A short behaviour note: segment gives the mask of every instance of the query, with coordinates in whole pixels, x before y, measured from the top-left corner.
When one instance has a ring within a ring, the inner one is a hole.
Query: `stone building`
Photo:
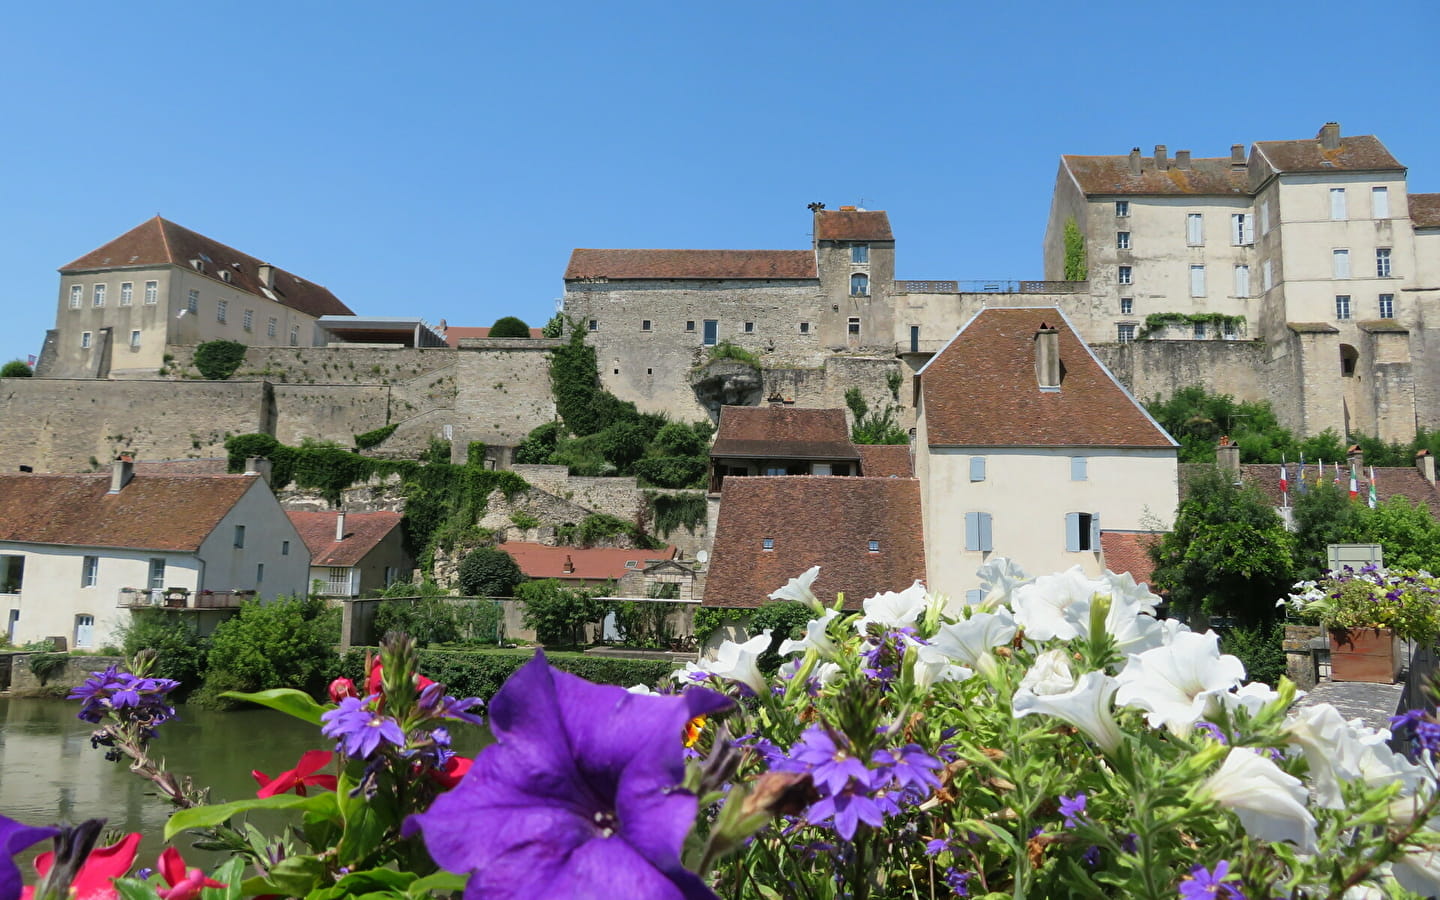
[[[38,376],[72,378],[152,376],[163,367],[169,345],[193,345],[215,339],[228,339],[256,347],[308,347],[317,343],[316,320],[325,315],[352,315],[351,310],[323,287],[157,216],[62,267],[55,328],[48,331],[36,370]]]

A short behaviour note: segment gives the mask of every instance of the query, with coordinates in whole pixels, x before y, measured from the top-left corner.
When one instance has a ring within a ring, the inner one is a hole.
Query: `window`
[[[1334,278],[1341,279],[1346,279],[1350,277],[1350,273],[1349,254],[1348,249],[1337,249],[1332,251],[1332,273]]]
[[[1331,188],[1329,192],[1330,200],[1330,218],[1333,220],[1344,220],[1348,218],[1347,214],[1346,189],[1342,188]]]
[[[1195,298],[1206,297],[1205,265],[1192,265],[1190,268],[1190,296]]]
[[[1067,513],[1066,518],[1066,549],[1070,552],[1096,551],[1100,549],[1099,532],[1099,515],[1094,513]]]
[[[147,305],[156,305],[158,301],[158,281],[146,281],[144,287],[144,303]]]
[[[82,566],[82,576],[81,587],[95,587],[98,583],[98,568],[99,558],[95,556],[84,556]]]
[[[696,329],[694,320],[687,320],[685,328],[686,332],[693,333]]]
[[[1223,335],[1226,340],[1234,340],[1237,336],[1235,320],[1228,318],[1223,321]]]
[[[257,563],[256,581],[257,585],[263,582],[264,574],[264,563]]]
[[[598,331],[598,320],[594,319],[590,319],[588,322],[588,330],[593,332],[594,331]]]
[[[1394,294],[1379,294],[1379,318],[1384,319],[1394,319]]]
[[[98,308],[105,306],[106,292],[106,284],[94,284],[93,289],[92,306]]]
[[[243,319],[242,326],[244,331],[249,332],[253,330],[253,310],[246,309],[243,314]]]
[[[774,547],[774,538],[764,538],[762,541],[762,549],[766,551],[773,551]]]
[[[1376,250],[1376,271],[1377,277],[1390,277],[1391,273],[1391,250],[1388,248],[1380,248]]]
[[[703,320],[702,344],[705,346],[716,346],[718,342],[718,320]]]
[[[969,482],[983,482],[986,478],[986,457],[982,456],[971,456],[969,459]]]
[[[267,336],[271,338],[275,337],[277,333],[277,320],[274,316],[267,319]]]
[[[245,544],[245,530],[246,526],[237,524],[234,528],[234,541],[233,546],[236,548],[243,548]]]
[[[196,289],[190,289],[187,295],[187,309],[189,313],[193,315],[198,313],[199,299],[199,291]]]
[[[1197,213],[1187,214],[1186,224],[1187,244],[1191,246],[1200,246],[1204,244],[1203,220],[1203,214]]]
[[[1254,229],[1253,217],[1244,213],[1232,214],[1232,245],[1246,246],[1254,243],[1253,227]]]
[[[799,333],[803,335],[810,333],[810,323],[803,321],[799,323]]]
[[[122,282],[120,286],[120,306],[131,306],[133,302],[133,282]]]
[[[1133,323],[1122,323],[1117,325],[1117,341],[1120,343],[1129,343],[1134,342],[1136,333],[1136,325]]]
[[[151,558],[149,561],[149,572],[148,587],[152,590],[163,590],[165,586],[166,562],[164,558]]]
[[[861,243],[851,245],[851,261],[855,264],[868,264],[869,260],[868,255],[869,248],[868,244]]]
[[[1354,377],[1358,361],[1358,351],[1352,345],[1346,344],[1340,344],[1340,350],[1341,364],[1343,377]]]
[[[1121,231],[1116,233],[1116,245],[1117,249],[1126,250],[1131,249],[1130,232],[1126,231]]]
[[[1235,278],[1234,282],[1235,296],[1243,298],[1250,296],[1250,273],[1248,265],[1237,265],[1234,270]]]
[[[1123,315],[1129,315],[1133,314],[1133,298],[1120,298],[1120,313]]]
[[[880,551],[880,543],[876,540],[870,540],[867,544],[868,551],[874,553]]]
[[[72,310],[81,308],[83,296],[83,286],[79,285],[72,285],[70,289],[70,295],[69,306]]]
[[[744,332],[748,334],[754,333],[755,329],[755,323],[752,321],[748,321],[744,323]]]
[[[652,320],[644,319],[646,320],[642,320],[641,327],[642,332],[648,332],[652,331]]]
[[[1336,311],[1336,318],[1342,320],[1347,320],[1351,318],[1351,297],[1348,295],[1337,295],[1335,299]]]
[[[1070,481],[1084,481],[1088,480],[1088,457],[1082,456],[1070,457]]]
[[[869,280],[868,275],[861,273],[853,273],[850,280],[850,292],[851,296],[868,296],[869,292]]]
[[[1192,335],[1195,340],[1204,340],[1206,337],[1206,328],[1204,322],[1194,322],[1192,329]]]
[[[965,550],[970,551],[990,552],[993,548],[992,543],[992,519],[991,514],[982,512],[966,512],[965,517]]]
[[[132,330],[130,333],[129,347],[133,350],[138,350],[141,346],[141,330]]]
[[[1119,284],[1126,285],[1133,283],[1132,266],[1119,266],[1117,272],[1117,281]]]
[[[1372,203],[1372,217],[1377,219],[1390,218],[1390,213],[1388,195],[1388,187],[1373,187],[1371,191]]]
[[[299,326],[292,326],[289,335],[289,344],[292,346],[298,346],[299,342]]]
[[[80,343],[81,349],[89,349],[92,345],[92,332],[86,331],[81,333],[81,339]]]
[[[283,556],[288,556],[290,551],[290,541],[286,540],[282,541],[281,554]]]
[[[216,310],[216,322],[223,323],[227,322],[228,305],[228,301],[224,300],[218,300]]]
[[[859,317],[849,317],[848,320],[847,331],[849,335],[854,335],[858,336],[860,333],[860,327],[861,321]]]
[[[1260,212],[1260,222],[1262,235],[1268,233],[1270,229],[1270,201],[1266,200],[1262,202]]]
[[[1268,259],[1264,261],[1262,269],[1262,279],[1263,289],[1268,292],[1273,286],[1273,261]]]
[[[1129,207],[1129,201],[1115,201],[1115,213],[1116,217],[1128,217],[1130,212]]]

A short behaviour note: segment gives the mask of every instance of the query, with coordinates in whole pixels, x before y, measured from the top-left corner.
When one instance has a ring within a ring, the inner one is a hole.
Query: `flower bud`
[[[346,698],[356,698],[360,696],[354,683],[350,678],[340,677],[331,682],[328,689],[329,698],[333,702],[337,703]]]

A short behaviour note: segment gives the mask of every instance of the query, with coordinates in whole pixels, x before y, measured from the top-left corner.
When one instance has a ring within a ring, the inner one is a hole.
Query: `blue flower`
[[[1078,792],[1074,797],[1060,796],[1059,801],[1059,812],[1064,818],[1064,827],[1071,828],[1076,826],[1078,818],[1086,812],[1087,795],[1083,792]]]
[[[0,900],[17,900],[21,895],[23,881],[20,869],[13,861],[13,857],[39,841],[59,835],[60,829],[53,827],[39,827],[27,825],[0,815]]]
[[[364,700],[351,697],[344,698],[336,709],[327,712],[322,715],[322,735],[338,739],[337,748],[349,756],[361,759],[368,759],[386,742],[402,748],[405,743],[405,736],[397,721],[393,718],[367,707],[376,697],[372,695]]]
[[[1224,883],[1228,876],[1228,861],[1222,860],[1215,865],[1213,873],[1202,866],[1193,867],[1190,875],[1180,883],[1180,899],[1185,900],[1206,900],[1206,898],[1230,898],[1230,900],[1246,900],[1245,895],[1233,885]]]

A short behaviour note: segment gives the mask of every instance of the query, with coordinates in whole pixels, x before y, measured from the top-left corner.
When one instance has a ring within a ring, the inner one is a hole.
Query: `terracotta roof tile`
[[[631,571],[636,571],[655,561],[674,559],[678,548],[670,546],[662,550],[599,548],[584,548],[565,546],[551,546],[534,543],[509,541],[497,546],[512,556],[524,574],[531,578],[553,578],[591,582],[619,579]],[[573,565],[573,571],[565,572],[567,558]]]
[[[1179,168],[1172,159],[1166,169],[1157,169],[1153,157],[1141,157],[1141,174],[1131,174],[1129,156],[1087,156],[1065,155],[1062,160],[1086,195],[1243,195],[1249,192],[1247,170],[1243,167],[1236,169],[1229,158],[1193,158],[1188,169]]]
[[[1396,496],[1403,496],[1415,503],[1425,503],[1435,519],[1440,520],[1440,493],[1414,466],[1398,467],[1374,467],[1377,501],[1382,502]],[[1241,475],[1243,481],[1256,487],[1276,506],[1283,504],[1279,483],[1279,463],[1242,464]],[[1189,479],[1196,470],[1206,468],[1209,464],[1190,464],[1180,464],[1181,501],[1187,493]],[[1290,462],[1287,467],[1291,503],[1299,490],[1298,463]],[[1359,473],[1357,484],[1362,502],[1369,494],[1369,467]],[[1320,475],[1315,463],[1306,463],[1306,481],[1313,485]],[[1327,461],[1323,481],[1333,482],[1335,475],[1335,461]],[[1348,463],[1341,461],[1341,485],[1348,490],[1349,476]]]
[[[313,566],[351,567],[357,565],[388,535],[402,523],[402,513],[383,511],[346,513],[344,540],[335,540],[338,511],[287,511],[287,515],[306,545]]]
[[[119,493],[109,495],[110,473],[78,475],[21,474],[0,476],[0,541],[95,547],[195,552],[239,499],[258,482],[256,476],[234,475],[136,475]]]
[[[261,260],[156,216],[100,247],[60,268],[59,272],[66,273],[105,268],[141,268],[169,264],[191,268],[191,259],[201,259],[204,264],[204,274],[219,281],[221,271],[230,271],[231,286],[258,296],[265,296],[265,289],[258,278]],[[324,286],[307,281],[277,267],[274,271],[274,299],[286,306],[315,317],[326,315],[355,315]]]
[[[574,249],[564,277],[567,281],[601,277],[612,279],[774,279],[778,280],[817,279],[818,273],[814,252],[809,250],[681,250],[647,249]]]
[[[716,440],[711,450],[711,457],[776,457],[822,459],[860,459],[860,454],[851,442],[844,410],[762,406],[758,407],[724,406],[721,411]]]
[[[724,483],[704,606],[751,608],[763,604],[768,595],[815,564],[821,567],[813,592],[824,601],[844,591],[846,609],[858,609],[862,600],[884,590],[901,590],[926,576],[918,481],[914,479],[853,477],[763,477],[729,478]],[[774,541],[772,551],[763,549],[766,538]],[[868,542],[879,542],[879,550],[871,553]]]
[[[1409,211],[1414,228],[1440,228],[1440,193],[1409,194]]]
[[[1159,540],[1163,535],[1157,532],[1101,531],[1101,543],[1105,569],[1115,573],[1130,573],[1137,583],[1150,584],[1153,578],[1154,564],[1147,552],[1152,543]]]
[[[1255,147],[1277,172],[1328,172],[1346,170],[1400,170],[1404,168],[1375,136],[1369,135],[1341,136],[1339,148],[1334,150],[1323,149],[1318,139],[1255,142]]]
[[[988,308],[971,320],[919,373],[929,446],[1028,446],[1173,448],[1176,444],[1091,353],[1059,310],[1052,308]],[[1057,329],[1062,374],[1060,390],[1041,391],[1035,371],[1035,335],[1043,323]]]
[[[910,478],[914,477],[912,452],[910,445],[855,445],[861,456],[861,474],[868,477],[895,477]]]
[[[817,212],[815,220],[815,238],[822,241],[890,241],[894,240],[887,212],[852,209],[824,210]]]

